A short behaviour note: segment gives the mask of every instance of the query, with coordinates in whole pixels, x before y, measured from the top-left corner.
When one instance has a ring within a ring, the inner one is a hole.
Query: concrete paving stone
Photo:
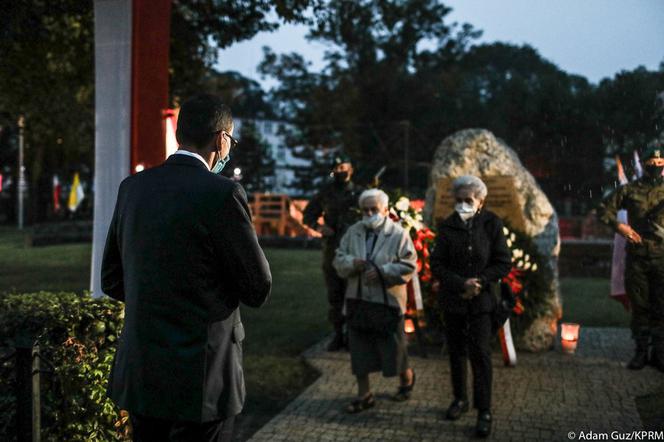
[[[664,376],[651,368],[638,372],[627,371],[624,366],[634,349],[627,328],[583,328],[577,353],[572,356],[562,354],[559,349],[539,354],[519,353],[517,367],[504,368],[500,354],[494,352],[493,426],[492,441],[548,441],[567,440],[568,431],[614,431],[642,429],[634,398],[664,387]],[[370,380],[378,401],[376,408],[357,415],[347,415],[341,410],[356,394],[355,378],[351,375],[348,353],[325,353],[326,340],[305,351],[302,356],[314,367],[321,372],[321,376],[282,411],[252,437],[251,441],[338,441],[342,442],[371,441],[465,441],[473,438],[476,412],[472,410],[454,423],[442,418],[452,398],[447,357],[433,352],[428,359],[411,357],[411,363],[417,373],[417,383],[411,401],[404,403],[391,402],[388,398],[395,391],[397,379],[384,379],[378,374],[372,375]]]

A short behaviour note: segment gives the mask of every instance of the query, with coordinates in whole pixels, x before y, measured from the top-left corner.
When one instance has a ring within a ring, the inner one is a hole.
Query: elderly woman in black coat
[[[469,407],[466,382],[467,374],[467,360],[470,359],[473,377],[473,405],[478,411],[476,434],[481,437],[489,436],[491,429],[491,400],[492,370],[491,359],[492,313],[497,305],[489,286],[508,274],[511,268],[511,256],[503,230],[503,223],[496,215],[482,208],[487,194],[487,187],[479,178],[472,176],[462,176],[453,181],[453,192],[455,200],[455,212],[441,223],[438,230],[436,245],[431,257],[432,274],[440,281],[439,299],[442,306],[448,343],[454,399],[447,411],[446,418],[456,421]]]

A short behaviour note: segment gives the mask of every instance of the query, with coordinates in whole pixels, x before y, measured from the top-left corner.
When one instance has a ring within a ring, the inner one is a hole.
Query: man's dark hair
[[[214,95],[208,94],[201,94],[188,99],[181,107],[179,111],[176,134],[176,138],[179,144],[189,147],[193,147],[199,150],[205,148],[212,140],[215,134],[220,131],[230,131],[233,124],[230,108],[222,102],[220,98]]]

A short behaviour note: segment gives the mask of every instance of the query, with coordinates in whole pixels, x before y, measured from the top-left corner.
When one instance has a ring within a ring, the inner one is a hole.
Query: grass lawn
[[[246,414],[238,421],[237,439],[246,439],[315,379],[317,374],[299,358],[300,353],[331,331],[326,320],[327,306],[320,266],[320,252],[312,250],[267,249],[266,253],[270,262],[274,281],[272,297],[264,307],[258,310],[242,307],[242,315],[247,335],[244,346],[245,372],[248,392]],[[83,244],[25,248],[22,235],[12,228],[0,227],[0,292],[69,291],[81,292],[89,288],[91,244]],[[565,321],[579,322],[584,326],[628,327],[629,315],[619,303],[608,299],[609,280],[570,278],[561,281]],[[661,417],[661,411],[651,408],[653,403],[661,404],[664,399],[664,392],[653,392],[655,397],[643,398],[639,401],[639,410],[645,422],[657,422]]]
[[[236,439],[244,440],[265,423],[317,377],[317,373],[300,359],[299,354],[331,331],[326,319],[327,315],[326,299],[320,267],[320,252],[313,250],[296,251],[279,249],[267,249],[266,253],[270,262],[274,283],[271,297],[261,309],[240,308],[246,332],[244,344],[244,363],[247,392],[246,410],[252,410],[247,414],[242,416],[236,427]],[[64,245],[41,247],[24,247],[23,235],[15,229],[0,227],[0,292],[70,291],[81,292],[88,289],[91,253],[91,244]]]
[[[624,310],[622,304],[609,298],[610,290],[610,283],[609,279],[589,278],[565,278],[560,281],[563,306],[563,321],[579,323],[583,326],[602,327],[629,327],[630,314]]]

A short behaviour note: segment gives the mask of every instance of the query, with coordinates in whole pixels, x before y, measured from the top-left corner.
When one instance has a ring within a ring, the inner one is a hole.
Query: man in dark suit
[[[268,263],[258,243],[244,191],[240,185],[217,174],[228,159],[232,145],[237,143],[232,136],[233,124],[230,109],[214,96],[200,95],[184,103],[180,111],[177,130],[179,150],[161,165],[129,177],[121,183],[106,243],[102,267],[102,289],[108,295],[125,303],[125,321],[109,383],[108,394],[119,407],[129,411],[136,441],[230,441],[234,418],[242,409],[245,393],[242,365],[242,345],[244,331],[238,307],[240,302],[252,307],[260,307],[271,291],[271,276]]]

